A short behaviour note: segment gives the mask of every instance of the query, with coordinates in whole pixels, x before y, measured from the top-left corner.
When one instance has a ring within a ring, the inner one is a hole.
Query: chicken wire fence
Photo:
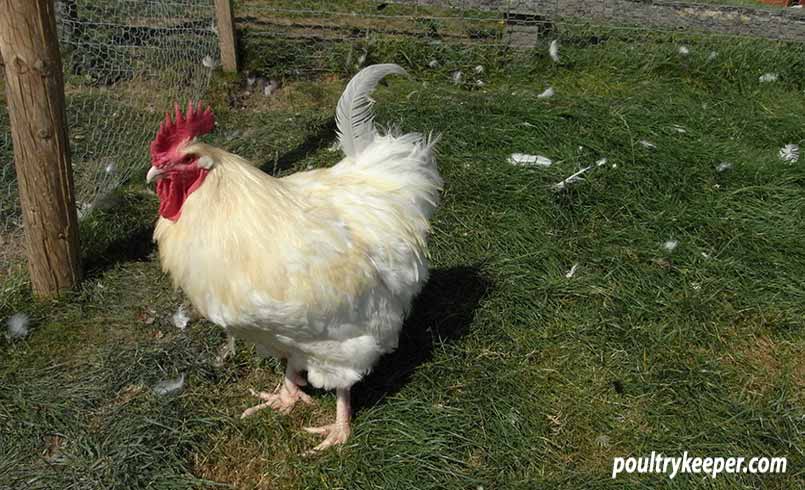
[[[386,36],[412,36],[441,43],[451,42],[491,46],[525,47],[534,46],[542,36],[552,35],[558,27],[595,25],[637,32],[701,33],[707,35],[748,36],[805,42],[805,14],[798,0],[770,0],[778,5],[765,5],[756,0],[702,0],[698,3],[661,0],[406,0],[389,1],[356,0],[240,0],[236,10],[239,26],[247,28],[246,37],[273,38],[283,48],[273,51],[278,60],[286,60],[295,43],[313,54],[311,64],[332,65],[333,42],[359,38],[382,34]]]
[[[239,0],[233,2],[240,39],[249,70],[280,77],[297,77],[309,71],[354,71],[365,63],[397,60],[411,66],[437,62],[433,59],[410,59],[418,54],[404,44],[412,40],[434,46],[530,48],[544,40],[561,37],[560,30],[588,26],[642,33],[669,32],[683,34],[749,36],[805,42],[805,13],[799,8],[764,7],[752,0],[703,0],[699,3],[653,0],[404,0],[389,2],[371,0]],[[165,107],[174,101],[200,97],[204,92],[219,58],[213,0],[60,0],[56,2],[60,42],[63,59],[68,123],[79,216],[104,204],[104,196],[147,165],[147,145]],[[21,223],[7,114],[0,110],[0,250],[10,234],[19,233]],[[782,4],[795,4],[802,0],[778,0]]]
[[[104,202],[104,197],[136,173],[143,173],[148,163],[148,144],[167,107],[174,101],[199,97],[204,93],[219,55],[212,0],[62,0],[56,2],[57,25],[64,72],[66,112],[74,175],[77,205],[80,218]],[[0,109],[0,241],[9,241],[21,230],[21,216],[17,192],[8,115]]]

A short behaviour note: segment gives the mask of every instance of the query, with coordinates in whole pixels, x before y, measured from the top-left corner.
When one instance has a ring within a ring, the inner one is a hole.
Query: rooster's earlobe
[[[215,161],[212,157],[205,155],[199,158],[197,162],[198,166],[205,169],[209,169],[213,167],[215,163]]]

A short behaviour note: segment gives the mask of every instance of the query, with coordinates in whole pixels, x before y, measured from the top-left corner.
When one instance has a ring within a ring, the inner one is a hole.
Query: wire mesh
[[[684,2],[669,0],[406,0],[389,1],[369,0],[347,1],[339,0],[243,0],[238,3],[237,15],[244,20],[273,28],[277,37],[309,37],[327,39],[355,35],[357,31],[373,30],[399,34],[413,34],[449,39],[462,39],[509,44],[512,30],[516,32],[518,27],[561,24],[584,24],[591,23],[652,31],[658,30],[761,37],[776,39],[805,41],[805,16],[798,0],[765,0],[778,3],[774,5],[765,4],[758,0],[700,0],[696,2]],[[787,4],[795,8],[779,8]]]
[[[635,36],[669,33],[675,36],[738,37],[761,37],[766,39],[805,42],[805,13],[803,9],[764,5],[758,0],[702,0],[698,3],[662,0],[506,0],[242,0],[237,3],[236,15],[247,60],[246,69],[274,77],[295,77],[310,71],[337,71],[354,72],[357,64],[395,60],[411,66],[421,65],[423,60],[412,59],[416,50],[408,47],[412,42],[428,43],[434,53],[444,46],[488,49],[491,57],[493,48],[532,48],[542,40],[556,38],[561,30],[578,29],[617,31]],[[801,0],[776,0],[791,4]]]
[[[202,96],[219,57],[212,0],[62,0],[56,2],[57,20],[64,73],[67,122],[70,141],[78,210],[81,217],[103,203],[106,195],[136,174],[144,174],[148,163],[148,144],[166,108],[176,100],[182,101]],[[21,222],[7,113],[0,109],[0,178],[0,238],[7,241],[19,233]]]
[[[666,31],[683,37],[695,33],[706,36],[751,36],[805,42],[805,14],[802,9],[764,6],[754,0],[701,0],[697,3],[658,0],[241,0],[234,2],[236,21],[247,70],[274,77],[298,77],[310,71],[351,72],[370,62],[395,61],[411,66],[439,63],[436,55],[445,46],[460,47],[450,52],[451,63],[459,67],[465,52],[483,50],[500,65],[506,61],[502,49],[534,47],[541,40],[559,37],[558,30],[576,26],[650,34]],[[201,96],[219,59],[212,0],[61,0],[57,2],[59,31],[64,67],[69,130],[80,216],[102,204],[106,195],[147,165],[147,144],[163,110],[170,102]],[[20,216],[15,188],[10,135],[7,130],[0,131],[0,239],[19,229]],[[428,44],[427,59],[409,43]],[[0,128],[8,128],[7,114],[0,110]],[[790,5],[802,0],[776,0]]]

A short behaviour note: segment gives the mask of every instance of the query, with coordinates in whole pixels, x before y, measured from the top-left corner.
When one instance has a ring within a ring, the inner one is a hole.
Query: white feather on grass
[[[463,74],[461,71],[456,71],[451,74],[451,78],[454,84],[459,84],[462,82]]]
[[[90,214],[94,207],[92,203],[81,202],[77,202],[76,205],[77,216],[79,220],[83,220],[85,218]]]
[[[708,56],[707,59],[708,62],[715,60],[718,56],[718,53],[715,51],[711,51]]]
[[[733,164],[729,162],[720,162],[716,167],[716,171],[720,173],[728,170],[732,168]]]
[[[263,87],[263,95],[267,97],[272,95],[279,87],[279,82],[274,79],[267,81]]]
[[[641,140],[640,139],[639,144],[648,149],[656,149],[656,145],[653,143],[646,140]]]
[[[429,68],[435,69],[435,68],[439,67],[440,64],[438,60],[434,59],[428,63]]]
[[[29,334],[30,318],[29,316],[23,313],[16,313],[7,319],[7,336],[12,339],[22,338]]]
[[[578,263],[575,263],[571,268],[565,275],[565,277],[569,279],[573,277],[575,274],[579,265]]]
[[[552,160],[541,155],[534,155],[519,153],[513,153],[507,158],[508,163],[516,166],[529,167],[547,167],[553,164]]]
[[[549,48],[549,54],[551,58],[554,62],[558,62],[560,61],[558,40],[555,39],[551,41]]]
[[[567,185],[581,180],[581,175],[585,173],[594,168],[604,166],[607,162],[607,158],[601,158],[593,165],[588,166],[583,168],[565,179],[553,185],[554,190],[561,190],[565,189]]]
[[[555,95],[555,91],[552,87],[548,87],[548,88],[538,95],[537,94],[537,98],[549,98],[554,96]]]
[[[485,71],[483,66],[482,65],[478,65],[474,67],[474,72],[477,74],[481,74]]]
[[[779,77],[777,73],[768,73],[764,74],[759,77],[759,81],[762,83],[766,83],[775,82],[779,79]]]
[[[667,240],[662,244],[662,248],[667,252],[670,253],[674,251],[677,247],[678,245],[678,241],[676,240]]]
[[[184,305],[180,305],[176,312],[173,314],[172,319],[173,323],[178,329],[183,331],[187,326],[190,320],[190,318],[185,310]]]
[[[679,46],[678,51],[680,55],[685,56],[689,54],[690,52],[689,48],[683,45],[684,46]]]
[[[401,67],[395,64],[377,64],[363,69],[350,81],[340,99],[336,111],[336,119],[339,142],[346,156],[350,158],[355,158],[372,142],[376,134],[370,94],[384,77],[392,74],[407,75],[406,71]]]
[[[581,175],[593,168],[600,167],[607,164],[607,158],[603,158],[594,163],[596,164],[585,167],[564,180],[553,185],[553,188],[558,191],[560,191],[565,188],[569,184],[581,180]]]
[[[799,146],[795,144],[787,144],[779,150],[779,158],[785,162],[794,163],[798,161],[799,157]]]
[[[162,381],[153,386],[153,390],[156,394],[162,396],[171,395],[177,393],[182,390],[184,385],[185,379],[185,374],[183,373],[176,378],[173,378]]]
[[[218,65],[215,61],[211,56],[207,55],[202,60],[202,65],[207,68],[209,69],[213,69]]]

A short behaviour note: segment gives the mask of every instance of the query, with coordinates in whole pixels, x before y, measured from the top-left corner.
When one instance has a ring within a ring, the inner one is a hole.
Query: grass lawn
[[[236,356],[220,365],[214,360],[224,336],[213,324],[195,320],[182,332],[170,320],[182,300],[159,270],[150,239],[157,201],[137,183],[121,191],[114,203],[81,223],[87,277],[79,292],[56,302],[32,303],[21,272],[12,272],[0,283],[0,319],[22,310],[34,319],[30,337],[0,343],[0,489],[188,488],[567,489],[794,489],[804,485],[805,377],[805,162],[787,165],[776,156],[783,144],[805,142],[805,47],[759,41],[562,32],[561,63],[550,61],[546,47],[518,54],[493,48],[453,49],[416,41],[370,45],[370,62],[395,61],[410,69],[414,78],[392,80],[376,94],[380,122],[399,122],[404,130],[440,130],[439,165],[447,183],[431,241],[432,277],[405,326],[398,352],[382,359],[375,372],[354,389],[354,435],[345,447],[313,458],[301,455],[319,440],[299,429],[334,417],[334,394],[314,393],[319,405],[298,407],[288,418],[267,412],[242,421],[239,413],[254,402],[247,389],[272,389],[282,375],[276,363],[259,359],[242,343]],[[343,71],[324,64],[315,77],[288,79],[276,96],[247,95],[239,82],[220,77],[209,91],[220,125],[210,140],[280,173],[336,163],[331,122],[335,103],[346,81]],[[612,457],[647,455],[653,450],[671,456],[788,456],[786,475],[626,476],[611,480]],[[244,36],[244,64],[269,76],[286,75],[301,58],[272,59],[270,41]],[[540,154],[554,160],[549,168],[520,168],[506,162],[513,152]],[[552,185],[603,157],[608,161],[559,193]],[[154,386],[183,374],[186,382],[178,394],[158,395]],[[780,74],[775,83],[757,81],[766,71]],[[462,85],[450,81],[455,69],[465,73]],[[554,98],[536,97],[551,85]]]

